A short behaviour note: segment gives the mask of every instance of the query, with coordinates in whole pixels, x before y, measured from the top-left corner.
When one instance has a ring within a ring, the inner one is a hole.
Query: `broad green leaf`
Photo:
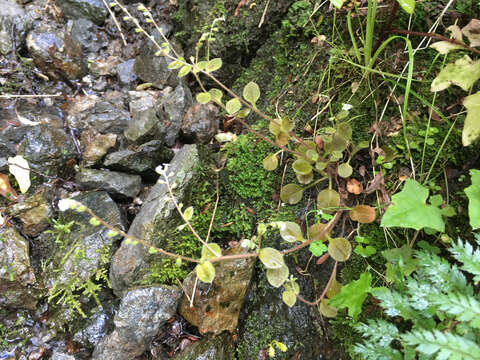
[[[272,171],[276,169],[278,165],[278,159],[276,155],[274,154],[269,155],[263,159],[263,167],[268,171]]]
[[[343,163],[338,166],[338,175],[343,178],[347,178],[351,176],[353,172],[353,168],[347,163]]]
[[[318,160],[319,156],[316,150],[308,149],[305,153],[309,160],[313,161],[311,162],[316,162]]]
[[[327,246],[320,240],[318,240],[311,243],[310,242],[309,248],[310,252],[315,256],[319,257],[323,255],[327,250]]]
[[[254,82],[250,82],[244,87],[243,92],[243,97],[255,107],[256,103],[260,96],[260,90],[258,85]]]
[[[468,210],[470,220],[470,224],[474,230],[480,228],[480,171],[476,169],[470,170],[471,180],[472,184],[464,190],[467,196],[469,201]]]
[[[359,255],[366,258],[372,255],[376,254],[377,251],[373,246],[369,245],[364,246],[359,244],[355,247],[354,252]]]
[[[303,194],[303,190],[299,185],[293,184],[288,184],[284,186],[283,186],[280,193],[280,197],[283,202],[290,204],[295,204],[299,202],[302,198]]]
[[[321,314],[326,317],[328,318],[332,318],[336,317],[337,313],[337,309],[334,307],[329,305],[329,299],[325,299],[325,298],[321,300],[318,306],[318,308]]]
[[[213,88],[209,90],[209,92],[211,96],[212,100],[218,103],[221,103],[221,99],[223,95],[222,91],[218,89],[214,88]]]
[[[415,6],[415,0],[397,0],[399,4],[404,11],[409,14],[413,14]]]
[[[329,255],[335,260],[339,262],[344,262],[350,257],[352,249],[350,242],[344,238],[333,238],[329,240],[328,251]]]
[[[383,251],[382,252],[383,257],[388,261],[387,265],[386,276],[387,281],[392,282],[398,280],[402,281],[403,277],[408,276],[414,272],[418,267],[418,259],[413,259],[413,252],[411,248],[405,245],[399,248],[395,248]]]
[[[190,206],[191,207],[189,207],[185,210],[183,215],[184,215],[185,220],[188,221],[192,218],[194,212],[194,208]]]
[[[475,47],[480,46],[480,20],[476,19],[472,19],[466,26],[462,28],[462,33],[468,38],[471,47]]]
[[[183,66],[180,70],[178,74],[178,78],[179,76],[180,78],[186,76],[191,71],[192,67],[191,65],[186,65],[184,66]]]
[[[280,222],[279,224],[280,234],[281,236],[286,242],[293,243],[297,241],[301,241],[300,242],[304,241],[303,235],[300,227],[297,223],[293,222]]]
[[[205,262],[197,265],[196,268],[196,274],[199,280],[206,283],[212,283],[215,277],[215,269],[211,263],[207,261]]]
[[[342,6],[345,0],[330,0],[330,1],[336,8],[340,9]]]
[[[283,255],[277,250],[273,248],[267,247],[266,248],[262,248],[259,252],[259,258],[266,268],[271,269],[276,269],[280,268],[285,265],[284,262]]]
[[[208,247],[205,245],[202,246],[201,254],[201,258],[205,260],[208,260],[216,258],[221,256],[222,254],[221,249],[219,245],[215,243],[208,243]]]
[[[330,142],[325,142],[324,144],[324,148],[326,152],[330,153],[337,152],[341,153],[342,152],[346,149],[348,144],[346,139],[342,136],[339,134],[333,134]]]
[[[331,189],[325,189],[318,193],[317,199],[318,207],[323,209],[336,208],[340,205],[340,195],[335,190]]]
[[[21,193],[26,193],[31,185],[30,177],[30,173],[28,161],[20,155],[16,155],[15,157],[9,157],[8,160],[9,167],[9,171],[15,178],[20,188]]]
[[[211,99],[211,94],[207,92],[203,92],[196,95],[196,99],[200,104],[204,104],[208,103]]]
[[[340,309],[344,308],[348,308],[348,315],[352,317],[355,321],[356,320],[361,311],[362,306],[364,301],[371,289],[371,283],[372,277],[370,273],[365,272],[361,274],[359,279],[351,282],[345,285],[341,288],[340,292],[329,301],[329,305]]]
[[[304,175],[310,174],[312,171],[312,167],[310,163],[307,160],[303,159],[297,159],[297,160],[293,162],[292,167],[293,169],[297,174]]]
[[[266,276],[268,281],[272,286],[277,288],[283,285],[286,280],[288,279],[289,271],[288,267],[284,264],[283,266],[277,269],[267,269],[266,272]]]
[[[352,138],[352,129],[349,123],[344,122],[339,124],[338,124],[336,132],[345,139],[347,140],[351,140]]]
[[[468,96],[463,100],[463,104],[467,110],[467,116],[466,116],[462,133],[462,142],[465,147],[469,145],[480,137],[480,91],[472,95]]]
[[[207,69],[208,63],[207,61],[201,61],[196,64],[196,65],[199,70],[203,70],[202,71]]]
[[[285,304],[290,307],[292,307],[295,305],[296,301],[296,295],[294,291],[292,290],[287,290],[282,293],[282,299]]]
[[[356,222],[367,224],[365,223],[370,223],[374,221],[376,217],[376,213],[374,208],[370,206],[366,205],[357,205],[349,212],[350,218],[354,221],[358,221]]]
[[[305,175],[297,173],[296,174],[297,179],[300,184],[309,184],[312,180],[313,182],[314,176],[313,172],[311,172]]]
[[[425,204],[429,193],[428,189],[412,179],[406,179],[404,187],[402,191],[392,196],[392,203],[383,216],[381,223],[381,227],[393,227],[412,228],[418,230],[427,227],[438,231],[443,232],[445,225],[442,218],[440,209],[434,206]]]
[[[228,113],[228,114],[232,115],[239,111],[241,108],[241,104],[239,100],[235,98],[233,98],[226,103],[226,109]]]
[[[460,87],[467,92],[480,77],[480,60],[474,61],[468,56],[466,55],[453,63],[448,64],[444,67],[433,81],[431,85],[431,91],[435,92],[444,90],[452,84]]]
[[[215,58],[211,60],[209,60],[207,65],[205,71],[210,72],[212,72],[218,70],[222,65],[222,60],[219,58]]]

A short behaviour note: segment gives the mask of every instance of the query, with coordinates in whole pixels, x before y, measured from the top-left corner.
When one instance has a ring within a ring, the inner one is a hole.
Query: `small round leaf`
[[[343,178],[347,178],[351,176],[353,172],[353,169],[350,164],[346,163],[343,163],[338,166],[338,175]]]
[[[189,221],[192,217],[194,212],[194,208],[192,207],[188,207],[184,212],[183,214],[186,221]]]
[[[215,277],[215,269],[211,263],[207,261],[205,262],[197,265],[196,268],[196,274],[199,280],[206,283],[212,283]]]
[[[294,291],[292,290],[287,290],[289,291],[284,291],[282,294],[282,299],[285,304],[290,307],[292,307],[295,305],[296,301],[296,295]]]
[[[223,95],[222,91],[218,89],[214,88],[213,88],[209,90],[209,92],[211,96],[212,100],[218,103],[221,103],[221,99]]]
[[[349,212],[350,218],[354,221],[358,221],[356,222],[367,224],[365,223],[370,223],[374,221],[376,217],[376,213],[374,208],[370,206],[366,205],[357,205]]]
[[[288,184],[281,188],[280,196],[281,200],[289,204],[295,204],[299,202],[302,198],[303,194],[303,190],[299,185],[293,184]]]
[[[300,242],[304,241],[303,235],[300,227],[297,223],[293,222],[287,222],[281,222],[279,223],[280,233],[281,236],[286,242],[293,243],[297,241],[301,241]]]
[[[336,208],[340,205],[340,195],[335,190],[331,189],[325,189],[318,193],[317,199],[318,207],[323,209]]]
[[[200,104],[204,104],[208,103],[211,99],[211,94],[207,92],[203,92],[196,95],[196,99]]]
[[[309,238],[310,239],[317,239],[323,241],[321,242],[327,241],[329,233],[330,232],[327,232],[323,233],[326,228],[327,228],[328,224],[318,223],[310,226],[308,230]]]
[[[329,240],[328,252],[331,257],[335,260],[341,262],[347,261],[351,254],[352,248],[350,242],[344,238],[334,238]]]
[[[307,175],[311,173],[312,171],[312,167],[310,163],[304,159],[297,159],[297,160],[293,162],[292,167],[294,171],[298,174],[303,175]]]
[[[283,285],[284,283],[287,279],[289,274],[289,270],[287,266],[283,264],[283,266],[277,269],[267,269],[266,272],[266,276],[268,281],[273,287],[277,288]]]
[[[326,292],[326,296],[330,299],[332,298],[340,292],[342,285],[334,278]]]
[[[232,115],[239,111],[241,108],[241,104],[239,100],[235,98],[233,98],[226,103],[226,109],[229,114]]]
[[[208,243],[208,247],[204,245],[202,246],[201,255],[202,259],[207,260],[216,258],[222,255],[221,249],[219,245],[215,243]]]
[[[192,67],[191,65],[186,65],[182,67],[179,72],[178,75],[179,78],[186,76],[191,71]]]
[[[346,122],[338,124],[337,129],[337,133],[343,137],[344,139],[351,140],[352,138],[352,129],[349,123],[344,123]]]
[[[258,85],[254,82],[250,82],[244,87],[243,92],[243,97],[254,106],[255,106],[256,103],[260,96],[260,90]]]
[[[205,71],[210,72],[218,70],[222,66],[222,62],[221,58],[215,58],[211,60],[209,60],[207,65]]]
[[[318,306],[320,313],[324,316],[328,318],[332,318],[336,317],[337,313],[337,309],[335,307],[328,305],[329,300],[324,298],[324,299],[321,300],[319,306]]]
[[[310,174],[304,175],[296,173],[296,175],[297,179],[300,184],[308,184],[313,180],[314,176],[313,172],[308,173]]]
[[[266,170],[271,171],[275,170],[277,168],[278,164],[278,159],[276,155],[274,154],[272,154],[263,159],[263,166]]]
[[[266,248],[262,248],[259,252],[259,258],[266,268],[271,269],[277,269],[283,266],[284,266],[284,262],[283,255],[277,250],[273,248],[267,247]]]

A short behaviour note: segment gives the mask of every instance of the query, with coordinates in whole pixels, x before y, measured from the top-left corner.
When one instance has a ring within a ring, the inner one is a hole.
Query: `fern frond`
[[[420,331],[413,331],[402,336],[402,338],[408,345],[416,346],[416,350],[426,355],[436,355],[435,359],[440,360],[476,360],[480,359],[480,347],[475,343],[463,337],[449,333],[443,333],[437,330],[429,331],[422,330]]]
[[[473,277],[474,282],[480,282],[480,247],[474,250],[471,244],[467,242],[463,242],[459,239],[457,244],[455,244],[451,247],[450,251],[456,260],[463,263],[462,269],[467,272],[468,272],[475,276]],[[480,238],[477,234],[477,242],[480,246]]]
[[[362,359],[373,360],[401,360],[404,358],[399,351],[388,347],[383,347],[377,346],[371,343],[364,344],[356,344],[353,348],[354,352],[359,355]]]
[[[393,324],[384,320],[378,319],[373,320],[369,320],[368,324],[360,323],[354,326],[355,330],[362,334],[362,337],[367,338],[372,342],[381,347],[388,347],[392,341],[396,340],[399,336],[399,332],[396,326]]]
[[[429,299],[436,305],[437,305],[439,310],[451,315],[455,316],[456,320],[468,322],[471,321],[470,325],[476,328],[480,328],[480,302],[473,297],[467,296],[457,293],[451,293],[447,294],[436,294]]]

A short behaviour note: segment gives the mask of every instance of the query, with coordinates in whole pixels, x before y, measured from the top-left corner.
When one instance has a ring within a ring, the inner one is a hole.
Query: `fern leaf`
[[[447,314],[455,316],[456,320],[461,321],[471,321],[470,325],[476,328],[480,328],[480,302],[473,297],[467,296],[457,293],[451,293],[449,294],[436,294],[430,298],[431,302],[437,305],[439,310],[447,313]]]
[[[402,360],[403,358],[399,351],[389,347],[383,347],[375,345],[371,343],[364,344],[358,344],[353,347],[354,352],[359,355],[362,359],[373,360]]]
[[[480,359],[480,347],[475,343],[463,337],[449,333],[443,333],[437,330],[429,331],[422,330],[420,331],[413,331],[402,336],[402,338],[408,345],[416,346],[416,350],[426,355],[436,355],[435,359],[440,360],[476,360]]]
[[[457,244],[452,246],[450,250],[455,259],[463,263],[462,269],[474,275],[473,281],[480,282],[480,247],[475,250],[473,249],[472,245],[467,242],[463,242],[459,239]],[[480,246],[480,236],[477,235],[477,242]]]

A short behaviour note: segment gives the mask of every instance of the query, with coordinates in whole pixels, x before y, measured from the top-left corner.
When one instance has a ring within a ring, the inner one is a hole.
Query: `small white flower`
[[[170,164],[166,163],[164,164],[158,165],[155,170],[158,174],[163,175],[165,175],[168,169],[169,165]]]
[[[77,201],[70,199],[60,199],[58,203],[58,209],[63,212],[69,209],[71,209],[77,207],[78,203]]]
[[[352,105],[346,103],[344,104],[343,105],[342,110],[347,111],[351,110],[352,109]]]

